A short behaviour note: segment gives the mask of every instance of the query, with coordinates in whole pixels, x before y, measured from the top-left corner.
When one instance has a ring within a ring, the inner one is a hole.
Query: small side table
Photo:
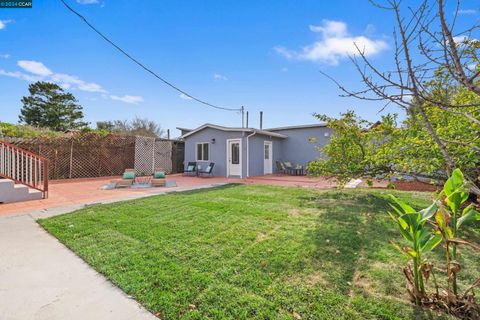
[[[303,176],[304,174],[304,170],[303,166],[298,167],[294,168],[294,174],[297,176]]]
[[[135,183],[143,185],[147,185],[151,183],[152,176],[150,175],[148,176],[139,176],[135,177]]]

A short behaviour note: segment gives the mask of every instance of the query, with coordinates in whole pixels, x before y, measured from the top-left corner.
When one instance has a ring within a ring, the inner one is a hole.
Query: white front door
[[[270,141],[264,141],[264,174],[272,174],[272,161],[273,163],[272,154],[272,142]]]
[[[227,176],[238,176],[240,177],[242,173],[241,162],[241,141],[240,139],[236,139],[234,140],[227,140]]]

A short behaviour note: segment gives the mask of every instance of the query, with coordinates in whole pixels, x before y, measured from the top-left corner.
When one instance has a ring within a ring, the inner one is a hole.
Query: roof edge
[[[290,126],[289,126],[270,128],[264,130],[271,131],[285,130],[294,129],[310,128],[323,127],[327,127],[327,123],[323,122],[315,124],[300,125]]]
[[[288,136],[278,133],[274,132],[270,132],[267,130],[263,130],[252,128],[244,128],[226,127],[207,123],[203,125],[188,132],[180,137],[181,138],[183,139],[191,135],[208,127],[211,128],[223,131],[236,132],[234,131],[243,132],[255,132],[259,134],[272,136],[274,137],[283,138],[287,138]]]

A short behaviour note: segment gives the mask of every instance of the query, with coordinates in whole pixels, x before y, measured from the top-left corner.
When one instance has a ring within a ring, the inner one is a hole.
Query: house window
[[[197,161],[208,161],[209,159],[209,143],[198,143],[197,146]]]
[[[232,143],[231,146],[232,150],[231,151],[231,160],[232,164],[239,164],[240,162],[240,152],[239,143]]]

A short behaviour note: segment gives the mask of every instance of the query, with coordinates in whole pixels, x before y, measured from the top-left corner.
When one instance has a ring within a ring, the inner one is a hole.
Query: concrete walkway
[[[126,320],[136,319],[143,320],[152,320],[157,318],[143,308],[134,300],[127,297],[121,290],[114,286],[54,238],[48,234],[28,215],[0,218],[0,320],[62,320],[66,319],[73,320],[77,319]]]
[[[26,213],[0,217],[0,320],[87,320],[151,320],[158,319],[99,274],[36,223],[35,219],[63,214],[83,207],[87,204],[72,204],[67,206],[39,210]],[[106,200],[102,203],[107,203],[151,196],[152,194],[140,193]],[[179,188],[175,191],[184,191],[218,186],[218,183],[187,188]]]

